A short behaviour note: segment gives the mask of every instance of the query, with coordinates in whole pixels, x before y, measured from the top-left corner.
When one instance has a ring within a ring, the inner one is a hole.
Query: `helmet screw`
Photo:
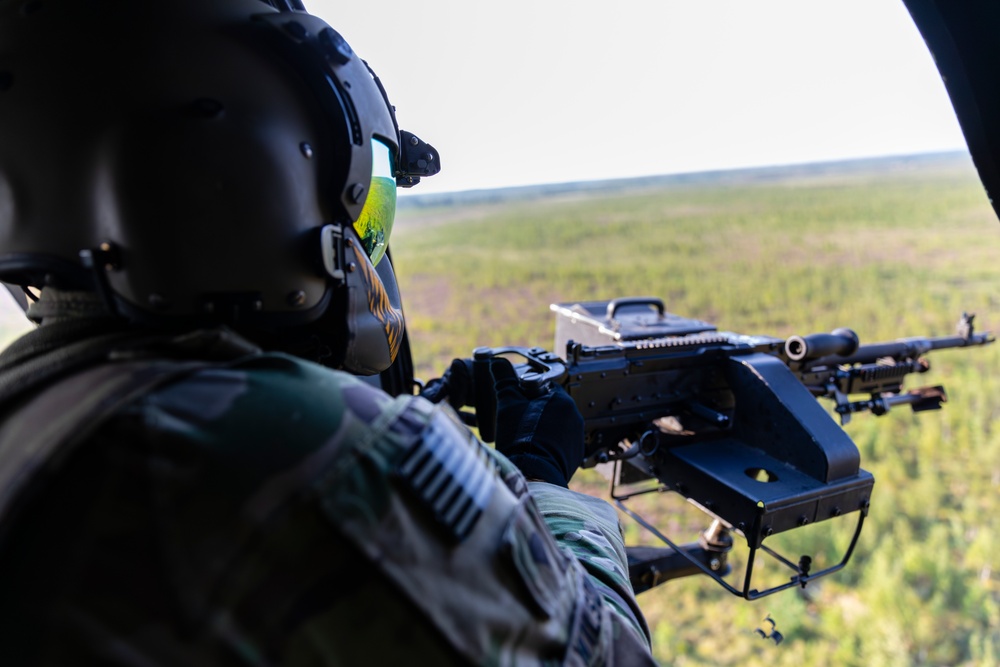
[[[304,157],[310,159],[313,157],[314,153],[313,149],[310,144],[306,142],[302,142],[300,145],[300,149]]]
[[[415,136],[411,136],[409,140],[409,143],[413,146],[417,146],[420,142],[420,140]]]
[[[12,74],[8,71],[0,71],[0,91],[5,91],[10,89],[12,85],[13,79]]]
[[[359,203],[363,200],[366,190],[365,186],[359,183],[354,183],[350,188],[350,193],[349,193],[352,203]]]
[[[355,271],[357,267],[356,263],[352,262],[347,265],[347,268],[348,272],[353,272]]]
[[[287,298],[289,304],[298,307],[304,305],[306,301],[306,296],[305,292],[301,290],[290,292]]]
[[[354,54],[351,48],[340,34],[331,28],[327,27],[320,31],[318,37],[327,59],[341,65],[347,63]]]
[[[118,271],[121,267],[121,258],[119,250],[112,242],[105,241],[100,243],[96,250],[98,257],[95,257],[95,261],[102,262],[105,270],[110,271]]]

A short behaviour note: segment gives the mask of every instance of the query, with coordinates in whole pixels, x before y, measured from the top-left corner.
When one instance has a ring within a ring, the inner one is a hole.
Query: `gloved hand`
[[[420,395],[434,403],[439,403],[446,399],[451,406],[458,412],[463,407],[472,404],[473,388],[473,380],[470,360],[454,359],[449,368],[441,377],[428,382]]]
[[[521,391],[513,365],[506,359],[498,357],[489,362],[497,397],[496,448],[517,466],[528,479],[535,479],[566,487],[569,480],[582,463],[584,456],[584,421],[574,402],[562,387],[555,385],[541,396],[530,398]]]

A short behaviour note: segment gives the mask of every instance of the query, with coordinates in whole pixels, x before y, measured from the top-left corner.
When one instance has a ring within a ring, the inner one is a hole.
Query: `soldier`
[[[397,187],[437,172],[435,150],[399,127],[379,81],[336,31],[292,2],[176,0],[10,0],[0,3],[0,279],[31,296],[28,317],[40,325],[0,354],[0,650],[9,665],[651,664],[648,634],[629,585],[620,530],[611,506],[564,488],[582,458],[582,420],[564,392],[525,398],[508,363],[496,365],[500,455],[479,443],[447,408],[400,390],[395,398],[356,376],[384,372],[405,348],[402,313],[387,250]]]

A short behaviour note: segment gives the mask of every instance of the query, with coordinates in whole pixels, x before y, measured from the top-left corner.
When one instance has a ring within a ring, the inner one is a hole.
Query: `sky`
[[[687,172],[965,149],[965,144],[938,73],[901,0],[503,0],[442,0],[361,2],[306,0],[306,7],[332,25],[377,72],[396,108],[400,125],[435,146],[441,154],[442,172],[413,189],[413,194]]]

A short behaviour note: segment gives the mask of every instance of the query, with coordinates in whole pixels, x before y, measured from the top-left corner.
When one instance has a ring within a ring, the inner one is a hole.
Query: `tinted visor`
[[[370,184],[366,200],[358,220],[354,222],[354,227],[373,265],[377,264],[385,253],[392,228],[396,206],[396,184],[391,153],[386,145],[374,138],[371,140],[373,155],[373,165]]]

